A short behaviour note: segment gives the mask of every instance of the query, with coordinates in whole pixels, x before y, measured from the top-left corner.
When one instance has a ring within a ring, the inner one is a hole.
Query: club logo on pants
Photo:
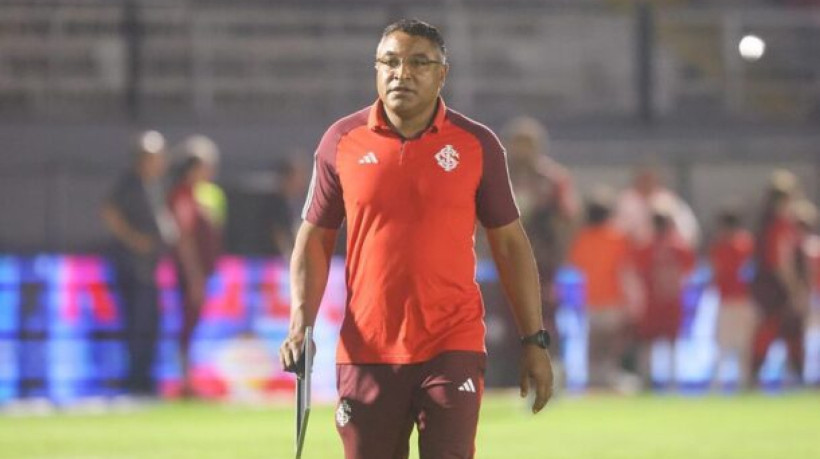
[[[458,166],[460,157],[457,151],[453,147],[452,145],[447,145],[439,151],[435,156],[439,166],[443,168],[447,172],[454,170]]]
[[[351,408],[347,400],[341,399],[338,405],[335,416],[337,425],[341,428],[348,424],[351,418]]]

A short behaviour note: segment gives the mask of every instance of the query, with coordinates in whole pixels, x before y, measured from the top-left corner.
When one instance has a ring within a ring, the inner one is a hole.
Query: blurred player
[[[678,231],[674,223],[672,209],[675,201],[657,198],[652,202],[652,237],[650,241],[636,249],[635,258],[636,269],[645,293],[645,301],[642,313],[637,323],[637,338],[641,341],[640,358],[640,369],[646,383],[650,384],[656,382],[652,377],[655,372],[652,364],[658,361],[653,358],[653,346],[658,343],[667,344],[671,350],[671,357],[668,367],[672,369],[672,379],[668,382],[675,384],[675,344],[683,316],[681,299],[685,279],[694,267],[695,261],[695,253]]]
[[[630,243],[627,237],[611,223],[611,191],[607,188],[600,188],[588,199],[586,224],[579,232],[571,247],[569,258],[569,263],[584,273],[586,281],[586,306],[589,323],[589,381],[592,388],[618,388],[621,379],[620,364],[625,348],[626,325],[628,321],[624,288],[625,277],[632,272]]]
[[[742,228],[739,214],[736,209],[727,206],[718,217],[718,232],[709,249],[709,258],[713,274],[714,283],[720,296],[717,330],[718,358],[714,381],[718,382],[720,377],[720,367],[727,357],[734,356],[738,364],[739,372],[739,383],[742,388],[748,388],[751,384],[751,357],[752,339],[757,320],[757,312],[751,301],[748,285],[749,279],[744,278],[744,269],[749,266],[754,250],[754,238],[750,232]]]
[[[798,191],[797,179],[791,172],[784,170],[777,170],[772,175],[757,228],[755,258],[756,270],[752,285],[752,293],[762,315],[754,337],[753,358],[753,371],[756,375],[764,362],[770,345],[780,337],[785,341],[792,370],[801,374],[803,363],[803,341],[802,318],[799,309],[798,295],[800,290],[797,258],[799,243],[797,223],[795,218],[793,205]]]
[[[195,395],[192,383],[190,351],[193,334],[199,321],[206,297],[206,284],[215,267],[221,251],[222,231],[226,212],[224,195],[219,187],[212,182],[218,160],[218,149],[211,140],[203,136],[193,136],[183,143],[184,160],[177,172],[174,186],[169,197],[170,207],[179,228],[179,238],[173,253],[183,310],[183,324],[180,336],[180,349],[183,385],[183,395],[189,397]]]
[[[418,427],[421,458],[475,457],[474,442],[483,387],[485,361],[483,307],[475,275],[474,231],[477,218],[486,229],[491,249],[521,335],[521,395],[534,389],[533,413],[541,410],[551,396],[553,380],[548,346],[549,336],[543,329],[537,270],[509,185],[504,150],[491,130],[446,107],[440,96],[449,68],[443,39],[436,28],[417,20],[402,20],[386,27],[377,48],[375,67],[378,99],[374,104],[338,121],[326,132],[315,155],[314,174],[292,258],[292,307],[289,334],[279,351],[282,364],[288,366],[298,360],[306,326],[313,326],[327,280],[329,265],[339,226],[347,220],[347,306],[337,353],[339,400],[335,418],[347,459],[387,459],[408,457],[408,440],[414,425]]]

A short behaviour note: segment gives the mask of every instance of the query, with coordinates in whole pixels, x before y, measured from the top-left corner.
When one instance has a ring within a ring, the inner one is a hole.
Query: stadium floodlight
[[[295,455],[296,459],[300,459],[303,449],[311,406],[311,380],[312,364],[314,350],[312,336],[312,327],[306,327],[302,352],[298,361],[295,365],[287,368],[285,370],[296,374],[297,379],[296,390],[296,424]]]

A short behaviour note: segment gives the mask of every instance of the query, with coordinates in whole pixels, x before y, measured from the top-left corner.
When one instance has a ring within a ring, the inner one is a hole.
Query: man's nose
[[[394,72],[395,76],[399,79],[406,79],[413,73],[406,61],[400,59],[399,63]]]

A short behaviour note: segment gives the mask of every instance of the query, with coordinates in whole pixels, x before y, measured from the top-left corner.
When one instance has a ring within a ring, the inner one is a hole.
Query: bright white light
[[[165,146],[165,140],[163,136],[158,132],[153,130],[145,132],[141,135],[140,142],[140,146],[141,150],[147,153],[158,153],[162,151]]]
[[[766,44],[760,37],[753,35],[745,35],[740,41],[738,47],[739,52],[742,58],[748,61],[755,61],[761,58],[765,52]]]

